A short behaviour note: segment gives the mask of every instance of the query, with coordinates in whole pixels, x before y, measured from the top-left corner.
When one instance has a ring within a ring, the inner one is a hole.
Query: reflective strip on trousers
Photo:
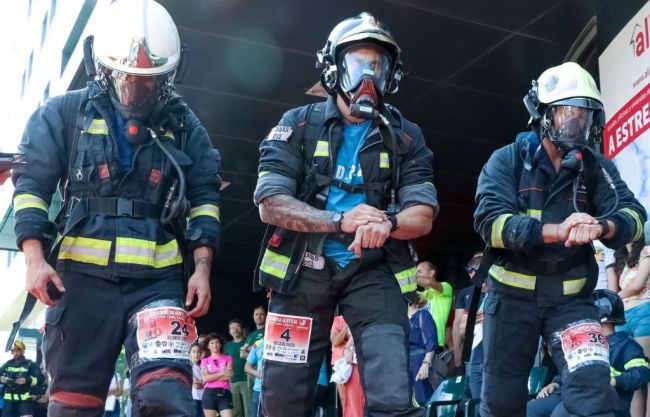
[[[94,264],[102,266],[108,265],[112,242],[108,240],[104,240],[80,237],[73,237],[67,236],[62,240],[58,256],[58,260],[72,260],[78,262]]]
[[[108,128],[106,123],[105,120],[101,119],[93,119],[90,125],[87,130],[86,130],[81,133],[86,132],[92,134],[99,134],[108,135]]]
[[[115,262],[117,263],[143,265],[158,268],[162,268],[182,263],[182,257],[176,240],[174,239],[164,244],[159,245],[154,241],[132,238],[116,237]]]
[[[212,204],[206,204],[195,207],[190,208],[189,218],[191,219],[195,218],[199,216],[207,216],[212,217],[220,221],[220,211],[219,206]]]
[[[14,213],[17,213],[21,210],[31,208],[35,208],[48,212],[48,204],[41,198],[35,195],[29,194],[19,194],[14,197],[13,201]]]
[[[395,278],[397,279],[400,289],[403,294],[410,292],[415,291],[417,287],[416,280],[416,266],[411,268],[407,269],[396,274],[395,273]]]
[[[324,157],[328,157],[329,155],[329,151],[328,142],[326,141],[318,141],[315,150],[314,156]]]
[[[284,279],[286,275],[290,261],[290,258],[273,252],[269,249],[266,249],[265,253],[260,266],[260,270],[268,274],[280,279]]]
[[[502,249],[505,248],[502,236],[505,223],[508,218],[512,216],[511,212],[501,215],[494,220],[492,224],[491,235],[491,246],[494,248],[498,248]]]
[[[644,358],[636,358],[629,361],[624,365],[624,369],[627,370],[631,368],[638,367],[643,367],[648,368],[649,366],[648,361]]]
[[[380,152],[379,161],[380,168],[384,168],[387,169],[390,167],[389,162],[389,156],[387,152]]]
[[[620,210],[618,210],[625,213],[632,217],[636,224],[636,231],[632,240],[635,241],[640,239],[643,233],[643,225],[639,216],[635,211],[629,208],[624,208]]]
[[[536,277],[531,275],[527,275],[507,270],[501,266],[493,265],[489,271],[489,275],[501,283],[507,285],[518,288],[530,290],[535,290]]]

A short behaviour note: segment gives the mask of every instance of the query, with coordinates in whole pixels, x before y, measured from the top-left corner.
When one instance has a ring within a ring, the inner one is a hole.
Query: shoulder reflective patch
[[[273,128],[270,132],[266,138],[266,140],[272,140],[287,141],[293,132],[292,128],[288,126],[280,126],[280,125]]]

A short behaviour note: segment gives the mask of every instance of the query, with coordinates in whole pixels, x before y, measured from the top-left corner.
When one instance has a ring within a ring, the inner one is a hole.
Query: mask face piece
[[[594,111],[591,109],[575,106],[553,106],[547,112],[545,116],[546,122],[549,126],[546,133],[555,144],[566,150],[570,150],[576,148],[583,148],[588,145],[589,136],[592,130]]]
[[[385,93],[389,83],[388,77],[390,73],[390,59],[388,53],[379,46],[369,44],[353,45],[342,52],[339,64],[339,81],[342,92],[347,94],[350,99],[350,104],[363,104],[377,107],[381,98]]]
[[[137,75],[106,69],[105,73],[108,84],[109,95],[117,110],[127,119],[133,119],[146,120],[150,115],[157,103],[161,98],[162,93],[173,79],[174,72],[153,76],[141,75]]]

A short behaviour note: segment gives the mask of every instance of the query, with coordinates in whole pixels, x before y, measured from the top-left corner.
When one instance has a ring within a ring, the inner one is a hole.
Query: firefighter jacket
[[[4,376],[9,379],[5,385],[3,399],[6,401],[27,401],[31,399],[30,391],[38,384],[38,380],[42,375],[36,364],[30,360],[23,357],[19,359],[11,359],[4,364],[0,369],[0,376]],[[20,378],[25,378],[26,384],[17,384],[16,380]]]
[[[488,276],[496,293],[502,293],[536,301],[541,306],[553,306],[565,303],[569,299],[591,295],[597,281],[598,269],[591,244],[565,248],[564,243],[543,244],[542,225],[546,223],[560,224],[575,211],[573,205],[574,178],[580,174],[576,187],[576,202],[579,210],[595,217],[612,212],[608,217],[616,226],[615,236],[601,241],[608,247],[617,248],[628,242],[641,238],[646,217],[645,210],[626,186],[613,163],[601,155],[584,150],[584,170],[582,174],[563,168],[556,172],[536,133],[526,132],[519,135],[514,143],[495,151],[484,167],[479,177],[476,195],[475,228],[490,248],[499,250],[496,260],[489,270]],[[614,211],[615,197],[600,169],[602,167],[607,171],[619,196],[619,202]]]
[[[260,144],[261,154],[257,185],[254,198],[257,205],[265,198],[279,194],[287,194],[318,208],[324,207],[330,185],[340,186],[349,192],[360,192],[332,179],[338,151],[343,137],[343,121],[333,96],[328,101],[296,108],[285,113],[279,123]],[[364,183],[361,191],[365,192],[368,205],[384,210],[388,207],[393,179],[393,152],[396,152],[399,168],[399,176],[395,187],[398,201],[402,210],[414,205],[426,204],[438,211],[436,192],[433,182],[432,152],[427,148],[420,128],[406,119],[394,108],[385,105],[383,112],[396,132],[396,150],[385,126],[373,124],[359,153],[359,159]],[[262,252],[258,264],[260,282],[263,286],[280,292],[287,291],[293,278],[302,265],[308,245],[310,253],[319,256],[322,252],[322,243],[327,235],[292,232],[271,226],[262,244],[270,243]],[[407,242],[388,238],[382,250],[382,258],[386,260],[404,293],[416,290],[414,253]]]
[[[625,332],[617,332],[608,336],[610,365],[611,377],[616,379],[616,388],[619,398],[618,410],[629,410],[630,405],[634,391],[646,386],[650,380],[650,368],[642,347]]]
[[[32,115],[27,124],[20,148],[26,157],[27,165],[14,169],[15,190],[13,202],[17,243],[20,249],[23,240],[33,238],[41,240],[46,248],[56,240],[60,246],[56,258],[58,271],[73,270],[110,279],[118,277],[156,278],[182,272],[183,249],[190,251],[201,246],[217,248],[219,235],[219,153],[212,147],[207,133],[196,116],[177,95],[173,95],[161,113],[163,121],[173,110],[185,131],[168,127],[170,123],[162,122],[158,130],[160,142],[174,157],[186,176],[186,196],[190,205],[187,226],[174,234],[171,225],[161,223],[160,215],[170,189],[177,175],[170,159],[150,138],[133,146],[131,166],[126,172],[122,169],[116,138],[114,111],[107,93],[97,82],[91,82],[86,89],[69,92],[49,100]],[[59,182],[66,184],[63,211],[58,220],[58,239],[56,226],[48,217],[48,207]],[[80,96],[81,107],[78,112],[70,104],[76,96]],[[70,132],[70,127],[77,130],[76,148]],[[77,126],[71,126],[76,118]]]

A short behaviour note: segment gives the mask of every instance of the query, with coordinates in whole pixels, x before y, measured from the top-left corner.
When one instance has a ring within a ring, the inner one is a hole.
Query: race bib
[[[569,371],[572,372],[586,365],[602,364],[609,367],[609,360],[608,343],[600,324],[592,322],[585,322],[573,325],[558,334],[561,341],[562,348]]]
[[[325,263],[325,257],[315,255],[309,252],[306,252],[301,265],[316,270],[320,270],[324,269]]]
[[[266,360],[289,363],[306,363],[308,355],[310,337],[312,325],[312,318],[271,313],[268,313],[266,323],[264,342],[264,349],[263,358]]]
[[[266,140],[272,141],[273,140],[284,141],[286,142],[292,134],[293,130],[290,126],[280,126],[280,125],[273,128],[268,135]]]
[[[139,358],[144,359],[159,359],[163,358],[180,359],[186,359],[191,345],[197,338],[197,331],[194,320],[188,316],[185,309],[178,307],[156,307],[138,312],[136,317],[137,325],[137,341],[139,349]]]

